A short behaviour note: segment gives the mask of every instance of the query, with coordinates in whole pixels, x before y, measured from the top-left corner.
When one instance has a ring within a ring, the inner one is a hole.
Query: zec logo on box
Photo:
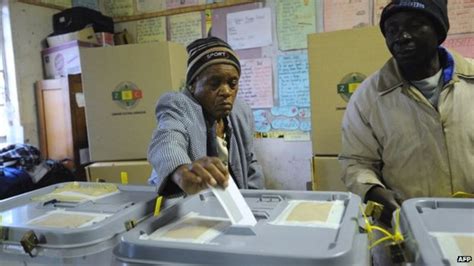
[[[125,109],[131,109],[135,107],[143,97],[143,93],[138,87],[137,85],[129,81],[123,81],[117,85],[112,93],[112,100],[118,104],[121,107]]]
[[[341,80],[339,84],[337,84],[337,93],[347,102],[348,102],[351,96],[366,77],[364,74],[357,72],[353,72],[344,76]]]

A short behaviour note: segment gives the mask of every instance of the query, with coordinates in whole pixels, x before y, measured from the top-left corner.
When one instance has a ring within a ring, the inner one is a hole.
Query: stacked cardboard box
[[[87,181],[92,182],[103,182],[118,183],[134,185],[146,185],[152,169],[151,165],[145,160],[141,160],[137,161],[127,161],[105,162],[100,162],[94,163],[86,167],[86,171]]]
[[[313,189],[320,190],[340,190],[345,188],[340,178],[341,170],[337,161],[337,157],[341,150],[341,123],[350,96],[364,78],[369,76],[382,66],[390,57],[383,37],[378,27],[368,27],[355,29],[313,34],[308,36],[308,50],[312,120],[313,168]]]
[[[151,166],[146,162],[147,148],[156,125],[155,110],[156,102],[163,93],[178,90],[183,86],[185,78],[187,53],[183,45],[163,41],[163,43],[136,44],[88,49],[81,49],[82,75],[89,147],[90,161],[100,163],[89,166],[87,171],[89,181],[94,181],[98,178],[107,181],[120,181],[120,171],[129,172],[129,184],[142,184],[150,176]]]

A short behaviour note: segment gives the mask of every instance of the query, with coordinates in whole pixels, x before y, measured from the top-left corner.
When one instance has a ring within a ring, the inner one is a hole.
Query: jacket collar
[[[441,62],[443,70],[444,85],[451,81],[455,82],[459,80],[458,76],[470,79],[474,79],[474,65],[458,54],[454,52],[451,52],[440,46],[438,50],[440,55]],[[406,87],[410,86],[410,83],[402,77],[400,70],[395,59],[392,56],[380,70],[379,74],[379,78],[377,82],[377,89],[380,95],[384,95],[401,86]]]

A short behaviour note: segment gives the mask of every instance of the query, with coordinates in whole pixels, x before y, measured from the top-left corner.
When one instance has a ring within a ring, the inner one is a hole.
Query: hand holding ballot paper
[[[182,189],[186,194],[194,194],[204,189],[207,189],[208,185],[214,187],[216,186],[227,187],[228,185],[229,174],[227,168],[217,157],[207,157],[207,156],[193,162],[192,164],[188,164],[182,165],[176,169],[172,176],[172,178]]]
[[[247,225],[253,226],[256,224],[256,220],[234,181],[230,176],[227,169],[219,159],[215,157],[204,157],[189,165],[183,165],[177,169],[173,175],[173,178],[187,194],[194,194],[206,188],[210,187],[212,191],[223,207],[229,217],[230,221],[234,224],[249,226]]]
[[[240,192],[234,181],[232,177],[228,176],[228,184],[227,188],[215,187],[211,187],[212,191],[224,209],[230,220],[233,225],[248,226],[254,226],[257,222],[254,216],[244,198]]]

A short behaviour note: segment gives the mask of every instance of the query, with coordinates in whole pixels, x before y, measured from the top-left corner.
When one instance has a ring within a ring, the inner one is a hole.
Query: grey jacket
[[[351,99],[346,110],[342,127],[343,133],[342,144],[343,148],[340,158],[343,168],[343,181],[351,191],[363,197],[373,185],[379,185],[395,191],[400,198],[423,197],[446,197],[458,191],[474,193],[474,60],[463,58],[455,53],[451,55],[443,50],[445,55],[443,68],[444,86],[440,94],[437,111],[421,93],[401,76],[395,60],[391,59],[377,72],[363,82]]]
[[[167,93],[160,98],[156,108],[157,126],[153,133],[152,139],[148,149],[148,160],[155,169],[149,182],[158,186],[158,191],[165,195],[181,191],[171,179],[170,175],[178,166],[190,163],[205,156],[207,151],[206,135],[206,125],[202,107],[187,90],[177,93]],[[251,110],[245,103],[236,98],[231,114],[227,118],[227,129],[229,156],[229,171],[233,176],[238,188],[249,189],[260,189],[264,187],[264,179],[262,169],[256,160],[253,143],[254,122]]]

